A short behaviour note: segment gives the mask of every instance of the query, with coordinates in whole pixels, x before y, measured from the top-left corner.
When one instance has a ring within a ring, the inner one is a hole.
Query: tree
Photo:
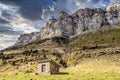
[[[70,66],[72,63],[72,59],[70,55],[67,60],[67,66]]]
[[[11,65],[14,66],[16,65],[16,62],[15,61],[11,61]]]
[[[102,39],[102,41],[105,41],[103,36],[103,32],[101,27],[99,30],[100,35]]]

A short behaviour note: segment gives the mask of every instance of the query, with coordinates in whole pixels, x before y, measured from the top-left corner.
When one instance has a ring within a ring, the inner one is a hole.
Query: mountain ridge
[[[119,9],[115,10],[108,10],[108,8],[105,10],[103,10],[99,8],[93,9],[86,8],[84,9],[80,9],[73,14],[71,15],[67,14],[69,13],[63,12],[65,11],[60,12],[59,17],[56,19],[49,19],[49,20],[46,25],[45,27],[44,27],[38,32],[33,33],[29,34],[24,34],[19,37],[14,46],[23,46],[33,42],[45,39],[49,39],[55,37],[63,37],[70,38],[72,36],[83,33],[85,31],[92,31],[92,32],[97,30],[103,26],[106,25],[111,25],[120,23],[120,14]],[[120,3],[116,3],[117,5],[119,4],[120,6]],[[110,8],[111,6],[112,5],[108,6]]]

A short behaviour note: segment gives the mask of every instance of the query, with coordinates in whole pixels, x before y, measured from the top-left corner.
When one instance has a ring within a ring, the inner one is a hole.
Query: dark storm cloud
[[[43,8],[47,9],[47,10],[51,9],[49,8],[51,5],[55,5],[55,9],[56,9],[55,13],[56,13],[63,10],[66,11],[67,11],[66,7],[65,7],[67,2],[69,1],[67,0],[0,0],[6,4],[15,5],[20,7],[19,13],[24,17],[29,19],[32,20],[38,20],[39,19],[40,21],[41,17]],[[51,14],[51,12],[50,10],[48,14]],[[56,2],[56,5],[53,3]]]
[[[24,32],[21,31],[14,31],[13,28],[9,27],[10,26],[0,25],[0,34],[11,35],[19,35]]]
[[[8,24],[10,22],[3,19],[0,18],[0,24]]]
[[[89,7],[93,7],[95,4],[100,5],[97,3],[103,0],[1,0],[3,2],[7,4],[9,4],[16,5],[20,7],[20,10],[19,11],[22,16],[31,20],[37,20],[39,19],[40,21],[41,17],[43,8],[45,8],[49,10],[49,6],[54,5],[55,9],[55,11],[53,12],[47,11],[47,13],[51,15],[51,14],[55,13],[54,14],[58,13],[57,14],[61,11],[63,10],[64,11],[68,12],[77,11],[75,10],[79,8],[76,7],[76,3],[75,3],[76,1],[81,3],[86,4],[83,6]],[[104,0],[102,1],[107,2],[112,1],[110,0]],[[54,3],[54,2],[56,2],[55,6]]]
[[[12,2],[16,4],[16,5],[20,7],[20,11],[19,11],[23,16],[24,17],[29,19],[34,20],[40,19],[40,16],[42,12],[43,7],[46,8],[48,8],[48,6],[53,4],[53,1],[57,1],[55,0],[7,0],[7,2],[9,5],[11,1]]]

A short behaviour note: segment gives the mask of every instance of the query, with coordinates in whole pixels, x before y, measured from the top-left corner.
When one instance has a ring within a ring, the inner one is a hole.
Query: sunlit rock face
[[[64,37],[62,36],[67,37],[68,37],[72,35],[73,33],[73,22],[72,15],[71,17],[68,13],[61,11],[63,12],[60,12],[58,19],[49,19],[49,20],[46,25],[42,30],[41,28],[40,35],[39,39],[46,39],[56,37]]]
[[[106,12],[106,17],[109,23],[112,24],[120,23],[120,2],[115,2],[110,4],[109,4],[107,8],[106,7],[107,14]]]
[[[112,25],[113,24],[115,24],[120,23],[120,18],[119,20],[120,16],[118,13],[119,12],[108,12],[105,14],[107,19],[108,23]]]
[[[18,40],[15,45],[20,45],[18,46],[29,44],[27,43],[32,43],[32,42],[40,40],[45,39],[56,37],[66,37],[68,38],[75,35],[80,34],[81,34],[86,31],[94,31],[100,28],[104,25],[111,25],[120,23],[120,12],[118,8],[115,9],[117,10],[109,10],[109,6],[108,6],[107,10],[103,10],[98,8],[94,9],[84,8],[86,9],[81,9],[74,13],[75,14],[69,15],[68,13],[61,11],[57,19],[49,19],[45,27],[40,30],[40,32],[37,32],[29,34],[24,34],[19,37]],[[117,4],[118,7],[119,5],[119,3],[115,3]],[[110,5],[111,7],[112,5],[112,4]]]
[[[119,10],[120,12],[120,2],[116,2],[109,4],[109,6],[105,9],[108,11],[114,11]]]
[[[15,46],[21,46],[31,43],[35,41],[39,38],[40,34],[40,32],[33,32],[35,33],[26,34],[22,34],[18,39],[15,44]]]
[[[87,30],[94,30],[98,29],[103,25],[108,24],[107,20],[106,22],[105,11],[101,9],[91,9],[85,8],[87,9],[82,9],[78,10],[75,14],[73,14],[74,28],[74,32],[75,34],[79,34]]]

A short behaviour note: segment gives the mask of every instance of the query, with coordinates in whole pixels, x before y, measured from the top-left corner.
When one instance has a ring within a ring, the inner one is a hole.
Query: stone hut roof
[[[61,65],[55,61],[51,59],[47,59],[45,60],[39,60],[38,63],[43,63],[50,62],[55,64],[60,67],[61,67]]]

